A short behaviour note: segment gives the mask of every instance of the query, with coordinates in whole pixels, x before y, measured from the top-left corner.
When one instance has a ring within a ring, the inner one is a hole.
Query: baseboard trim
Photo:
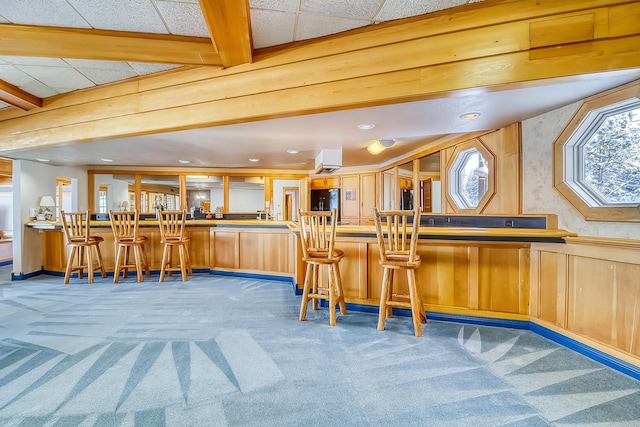
[[[295,294],[297,295],[301,294],[301,290],[298,294],[296,283],[292,277],[285,276],[267,275],[251,273],[246,273],[230,271],[212,270],[204,270],[210,274],[209,275],[247,278],[262,280],[268,280],[284,282],[289,283],[293,286]]]

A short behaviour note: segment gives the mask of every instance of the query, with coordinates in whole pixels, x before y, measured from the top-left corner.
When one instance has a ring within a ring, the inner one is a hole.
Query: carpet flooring
[[[301,296],[294,296],[290,283],[201,274],[184,283],[175,278],[159,284],[154,277],[140,284],[129,278],[114,286],[109,279],[97,279],[93,286],[74,278],[66,287],[60,277],[40,276],[24,281],[0,280],[0,426],[92,427],[137,426],[535,426],[640,426],[640,382],[528,331],[431,321],[425,326],[423,339],[414,337],[410,319],[399,317],[389,319],[385,332],[376,331],[377,315],[355,312],[338,316],[338,325],[330,328],[326,309],[309,310],[307,322],[297,321]]]

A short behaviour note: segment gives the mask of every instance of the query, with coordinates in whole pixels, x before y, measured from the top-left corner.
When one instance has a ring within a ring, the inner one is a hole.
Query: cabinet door
[[[361,225],[369,225],[369,220],[373,220],[374,215],[373,210],[376,205],[376,176],[373,174],[364,174],[360,175],[360,188],[361,198],[360,213]],[[363,219],[365,223],[362,222]]]
[[[360,189],[360,179],[359,175],[347,175],[342,176],[341,195],[341,219],[344,223],[348,222],[356,226],[359,222],[360,202],[362,196]]]

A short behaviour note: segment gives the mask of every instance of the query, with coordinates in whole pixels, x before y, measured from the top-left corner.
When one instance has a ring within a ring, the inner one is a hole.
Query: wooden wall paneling
[[[345,256],[340,262],[339,268],[340,268],[342,283],[346,298],[353,299],[359,299],[361,285],[360,281],[361,275],[362,261],[360,257],[361,253],[360,243],[356,242],[342,242],[336,242],[336,247],[344,252]]]
[[[530,255],[531,268],[530,269],[530,300],[529,315],[535,318],[540,318],[540,293],[541,281],[540,277],[541,269],[541,251],[537,250],[531,250]]]
[[[370,244],[366,242],[362,242],[358,244],[359,273],[358,278],[358,297],[361,299],[366,299],[370,297],[368,293],[369,289],[368,284],[369,274],[369,256],[368,258],[369,248]]]
[[[433,305],[469,308],[469,252],[467,247],[457,246],[448,246],[436,244],[430,245],[420,243],[419,250],[423,262],[417,272],[418,278],[419,290],[423,303]]]
[[[518,288],[519,296],[519,313],[527,315],[529,314],[530,297],[530,248],[519,248],[519,261],[520,261],[518,269],[519,277],[519,284]]]
[[[479,257],[479,308],[485,310],[513,313],[520,313],[520,299],[521,281],[526,278],[521,275],[518,267],[521,263],[520,258],[523,252],[518,247],[494,246],[485,246],[480,248]],[[525,280],[528,282],[528,275]]]
[[[470,246],[468,249],[468,289],[469,295],[468,308],[476,310],[481,308],[480,278],[480,248],[476,246]]]
[[[610,261],[577,256],[570,256],[569,263],[569,291],[568,308],[569,316],[567,328],[572,331],[589,337],[605,344],[612,344],[613,326],[615,322],[616,310],[615,301],[616,287],[614,264]]]
[[[615,296],[616,300],[615,303],[617,308],[615,321],[614,325],[615,329],[615,333],[612,344],[617,348],[619,348],[636,356],[640,356],[640,282],[638,279],[640,276],[640,265],[634,264],[616,263],[615,268],[616,292]]]
[[[216,230],[214,233],[214,238],[212,242],[214,249],[213,251],[214,257],[211,267],[230,268],[236,269],[239,268],[239,231],[224,231]]]
[[[67,254],[64,235],[62,230],[42,230],[43,252],[43,262],[42,269],[49,271],[64,271],[67,258]]]
[[[557,285],[556,294],[556,306],[557,310],[556,319],[556,324],[561,327],[566,329],[567,327],[569,313],[568,309],[569,293],[569,256],[565,254],[559,253],[557,255],[557,270],[556,281]],[[553,277],[548,279],[553,280]]]
[[[239,253],[238,268],[245,270],[260,270],[262,265],[264,265],[264,256],[268,256],[270,255],[265,253],[264,243],[261,235],[256,233],[239,231]]]
[[[210,252],[210,235],[208,226],[199,228],[195,227],[189,227],[186,232],[190,239],[189,248],[189,252],[191,267],[199,269],[205,268],[209,268]]]
[[[293,274],[293,271],[290,267],[290,260],[293,255],[290,245],[290,233],[280,231],[276,233],[260,233],[261,239],[260,251],[262,252],[259,258],[261,259],[260,270],[269,272]]]
[[[542,251],[531,251],[536,254],[539,261],[535,268],[539,282],[535,287],[538,291],[536,296],[538,302],[535,315],[532,310],[531,315],[552,323],[558,324],[558,302],[557,298],[558,288],[558,254]],[[532,281],[532,295],[534,287]]]

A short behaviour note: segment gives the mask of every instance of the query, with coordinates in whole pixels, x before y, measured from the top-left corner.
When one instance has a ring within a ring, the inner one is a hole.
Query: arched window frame
[[[584,168],[583,164],[584,154],[582,148],[608,117],[640,106],[640,82],[636,82],[589,98],[584,101],[554,142],[553,158],[554,170],[554,188],[588,221],[640,222],[640,204],[636,205],[607,203],[593,188],[581,182]]]

